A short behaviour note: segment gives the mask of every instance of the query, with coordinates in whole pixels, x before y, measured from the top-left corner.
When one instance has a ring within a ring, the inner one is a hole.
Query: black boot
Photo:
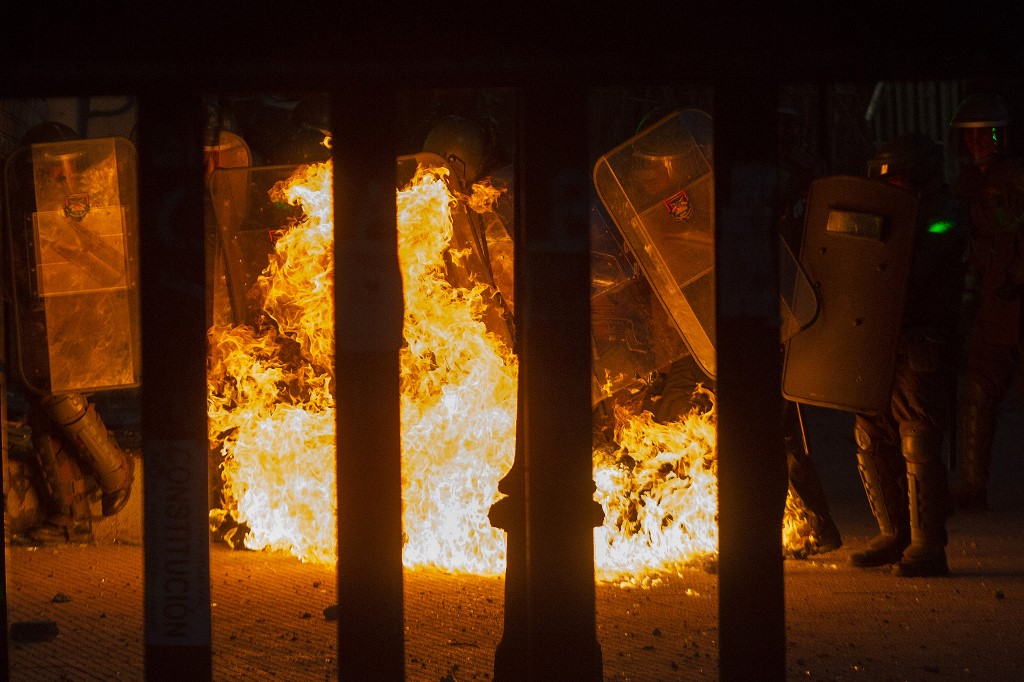
[[[102,493],[101,500],[103,516],[112,516],[124,507],[129,498],[134,477],[134,469],[131,457],[121,449],[106,428],[93,406],[81,394],[65,394],[57,396],[50,396],[44,400],[44,406],[51,418],[74,443],[79,455],[96,480]]]
[[[951,490],[953,504],[957,509],[972,510],[988,510],[987,485],[992,453],[994,421],[994,402],[987,394],[981,384],[969,378],[964,387],[963,401],[960,409],[959,422],[960,445],[957,466],[958,477]]]
[[[895,570],[897,575],[908,577],[944,576],[949,573],[945,549],[947,542],[946,522],[949,505],[949,494],[945,467],[938,456],[939,440],[931,434],[917,433],[903,436],[903,448],[907,461],[907,477],[909,490],[911,542]]]
[[[881,531],[869,541],[867,549],[851,554],[851,565],[862,568],[880,566],[898,562],[910,541],[909,514],[907,502],[905,464],[902,455],[893,448],[874,443],[858,428],[857,435],[859,448],[857,454],[858,468],[868,499],[869,504]]]
[[[58,435],[47,430],[45,425],[36,424],[33,428],[34,453],[38,459],[47,493],[46,507],[48,513],[46,521],[25,533],[29,544],[47,545],[65,543],[89,543],[93,541],[91,514],[88,499],[89,490],[85,476],[75,459],[70,456],[64,443]]]

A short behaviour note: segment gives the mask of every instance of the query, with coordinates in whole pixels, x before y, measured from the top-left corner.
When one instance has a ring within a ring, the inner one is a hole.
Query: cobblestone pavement
[[[864,570],[849,567],[848,558],[876,532],[853,461],[852,416],[829,410],[808,410],[812,451],[846,544],[831,554],[785,564],[788,678],[875,682],[970,680],[1010,682],[1024,681],[1024,460],[1018,450],[1024,439],[1024,400],[1010,401],[998,436],[992,483],[993,511],[955,515],[949,522],[951,576],[937,579],[900,579],[884,568]],[[8,622],[53,620],[59,632],[51,641],[10,644],[11,682],[142,680],[143,676],[143,556],[140,544],[141,496],[134,496],[123,513],[97,526],[97,545],[39,549],[8,547]],[[299,682],[336,679],[336,627],[323,610],[336,602],[336,578],[332,568],[302,564],[290,557],[229,549],[218,543],[210,546],[214,679],[220,681],[273,679]],[[648,590],[597,585],[596,613],[605,680],[643,682],[718,680],[717,577],[697,569],[685,571]],[[493,654],[502,634],[504,587],[503,578],[449,575],[429,571],[405,571],[406,677],[412,682],[461,682],[493,679]]]
[[[959,680],[1012,681],[1024,678],[1024,511],[1010,510],[956,516],[950,522],[950,578],[900,579],[885,569],[859,570],[848,567],[848,554],[863,546],[872,530],[868,518],[855,514],[839,521],[847,542],[839,551],[811,560],[786,562],[788,674],[790,679],[851,680]],[[136,545],[101,544],[41,549],[8,546],[9,622],[54,620],[60,632],[50,641],[11,644],[11,680],[142,680],[142,548]],[[325,618],[324,609],[335,603],[335,575],[331,568],[304,565],[289,557],[231,550],[215,544],[211,551],[214,676],[216,680],[337,680],[335,624]],[[712,574],[692,569],[648,590],[599,585],[597,592],[597,616],[605,679],[644,682],[717,679],[717,578]],[[492,679],[494,650],[502,635],[503,579],[407,570],[405,583],[407,680],[431,682]]]

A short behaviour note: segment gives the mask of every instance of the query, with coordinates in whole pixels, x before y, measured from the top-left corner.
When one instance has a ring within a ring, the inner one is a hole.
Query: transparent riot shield
[[[270,190],[279,182],[286,180],[296,171],[297,165],[227,168],[217,168],[210,173],[208,180],[216,232],[224,257],[223,283],[229,302],[231,322],[254,325],[261,312],[261,302],[251,297],[252,289],[265,268],[274,249],[274,237],[280,229],[301,216],[301,209],[271,198]],[[218,284],[221,276],[218,269]]]
[[[138,386],[140,379],[140,337],[136,240],[138,220],[136,153],[130,141],[121,137],[27,145],[13,152],[5,164],[4,184],[8,216],[8,260],[12,290],[15,370],[30,390],[43,394],[93,391]]]
[[[609,226],[601,210],[594,205],[591,210],[591,326],[592,348],[592,404],[597,403],[686,355],[687,347],[675,326],[635,263],[627,255],[615,230]]]
[[[714,186],[711,159],[691,131],[695,112],[689,111],[685,117],[679,112],[674,112],[601,157],[595,166],[593,178],[600,199],[622,236],[627,250],[636,263],[694,358],[708,376],[715,377],[714,202]],[[709,122],[708,115],[698,112]]]
[[[817,179],[811,185],[799,261],[816,288],[819,310],[815,322],[787,340],[783,372],[783,395],[790,400],[861,413],[879,412],[888,409],[912,252],[917,202],[912,194],[880,182],[857,177],[837,176]],[[793,305],[802,306],[808,292],[798,292]]]

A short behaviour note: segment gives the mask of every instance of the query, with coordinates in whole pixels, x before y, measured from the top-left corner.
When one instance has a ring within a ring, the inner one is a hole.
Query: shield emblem
[[[88,213],[90,209],[89,193],[78,193],[69,195],[65,198],[64,207],[65,215],[72,220],[81,221]]]

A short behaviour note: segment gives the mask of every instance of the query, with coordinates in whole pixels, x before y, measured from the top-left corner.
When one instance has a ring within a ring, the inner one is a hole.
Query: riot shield
[[[591,210],[591,327],[592,349],[592,405],[599,402],[686,355],[688,351],[686,345],[647,281],[623,249],[620,239],[596,205]]]
[[[93,391],[137,386],[140,381],[140,337],[136,239],[138,223],[136,153],[129,139],[103,138],[28,145],[14,151],[5,164],[4,185],[8,215],[8,263],[11,277],[15,369],[29,389],[40,394]]]
[[[778,242],[778,261],[780,308],[780,339],[783,343],[812,324],[816,320],[818,313],[818,303],[817,294],[796,256],[790,248],[785,238],[779,235]]]
[[[274,235],[301,215],[301,208],[271,199],[270,191],[277,183],[288,179],[296,170],[296,165],[256,167],[217,168],[210,173],[208,182],[215,226],[208,225],[206,229],[215,231],[218,243],[223,252],[224,268],[223,277],[229,300],[232,322],[253,325],[261,313],[261,302],[251,296],[252,289],[265,268],[274,249]],[[221,282],[218,267],[215,289]]]
[[[593,172],[594,183],[600,199],[624,240],[626,248],[639,267],[654,294],[700,367],[710,377],[715,377],[714,204],[714,178],[706,144],[702,146],[691,132],[694,111],[682,112],[674,112],[601,157]]]
[[[879,182],[857,177],[836,176],[817,179],[810,188],[805,225],[800,251],[800,263],[816,287],[820,310],[814,323],[787,340],[783,371],[783,395],[790,400],[861,413],[875,413],[888,409],[914,238],[917,198],[905,191]]]

